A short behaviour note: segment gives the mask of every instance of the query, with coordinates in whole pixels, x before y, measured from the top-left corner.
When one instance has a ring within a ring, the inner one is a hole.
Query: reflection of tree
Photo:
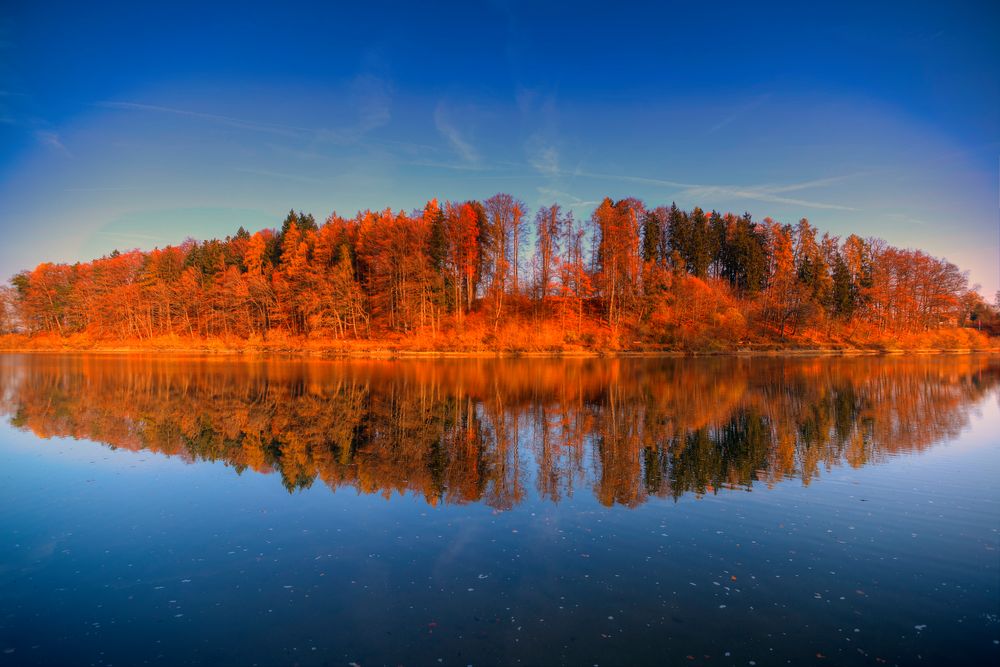
[[[999,384],[1000,361],[977,357],[882,359],[680,359],[231,362],[227,360],[0,356],[0,411],[11,416],[11,424],[43,437],[72,436],[132,450],[146,449],[191,460],[223,461],[239,471],[278,472],[288,490],[307,487],[318,479],[332,488],[349,486],[365,493],[419,492],[429,503],[483,502],[501,509],[518,505],[532,484],[541,496],[557,501],[589,486],[603,504],[634,506],[653,496],[680,497],[796,477],[807,483],[833,465],[861,466],[897,453],[918,451],[960,432],[973,405]]]

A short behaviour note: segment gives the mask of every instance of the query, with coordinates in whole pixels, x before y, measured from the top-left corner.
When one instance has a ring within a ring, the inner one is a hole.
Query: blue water
[[[0,562],[0,661],[4,664],[721,664],[995,664],[1000,658],[1000,377],[996,360],[627,361],[611,374],[601,365],[619,362],[546,362],[546,376],[534,378],[519,365],[439,360],[377,367],[321,362],[218,363],[7,357],[0,359]],[[321,420],[344,395],[347,376],[364,389],[350,448],[338,449]],[[261,419],[274,437],[267,463],[245,464],[247,425]],[[858,433],[863,460],[831,443],[809,445],[816,432]],[[709,405],[691,411],[689,387],[736,386]],[[436,483],[419,481],[409,446],[444,450],[428,459]],[[657,482],[650,460],[694,448],[705,450],[696,467],[678,454],[662,467],[669,483]],[[550,423],[561,466],[543,464],[541,429]],[[552,376],[588,381],[577,393],[542,385]],[[763,423],[765,453],[739,449]],[[793,463],[780,466],[782,434],[797,443]],[[558,423],[575,419],[583,436],[576,446]],[[386,422],[380,404],[389,396],[400,423]],[[404,425],[409,403],[418,404],[423,418]],[[648,398],[676,379],[680,391]],[[405,427],[398,441],[378,434]],[[425,443],[415,433],[436,423]],[[468,435],[472,417],[479,420],[476,439]],[[292,404],[300,421],[280,416]],[[754,469],[741,478],[742,455]],[[174,409],[152,415],[154,404]]]

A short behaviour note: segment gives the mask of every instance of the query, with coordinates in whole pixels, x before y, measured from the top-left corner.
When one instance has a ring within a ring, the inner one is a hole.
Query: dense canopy
[[[80,341],[242,341],[265,345],[347,344],[352,341],[389,341],[422,349],[703,349],[775,344],[895,345],[910,339],[929,346],[974,347],[984,343],[976,331],[991,313],[956,265],[920,251],[893,247],[878,239],[852,235],[844,239],[822,234],[804,218],[793,225],[731,213],[648,205],[634,198],[602,201],[587,221],[579,220],[556,204],[539,209],[532,218],[525,203],[506,193],[481,201],[431,202],[417,211],[364,211],[349,219],[335,214],[319,225],[312,215],[290,211],[280,227],[251,234],[242,228],[223,240],[189,241],[150,251],[133,250],[74,265],[45,263],[15,276],[5,295],[1,332]]]

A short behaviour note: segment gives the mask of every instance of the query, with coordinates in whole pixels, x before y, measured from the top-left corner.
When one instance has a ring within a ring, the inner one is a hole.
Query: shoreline
[[[779,357],[854,357],[996,355],[1000,355],[1000,347],[980,348],[888,348],[884,349],[854,348],[826,349],[819,348],[749,349],[743,348],[715,350],[581,350],[553,351],[453,350],[449,351],[373,349],[344,350],[288,348],[284,349],[243,349],[203,347],[153,348],[125,347],[63,348],[42,347],[36,348],[0,347],[0,355],[18,355],[153,356],[159,355],[232,358],[366,359],[375,360],[414,359],[490,359],[513,358],[557,359],[638,358]]]

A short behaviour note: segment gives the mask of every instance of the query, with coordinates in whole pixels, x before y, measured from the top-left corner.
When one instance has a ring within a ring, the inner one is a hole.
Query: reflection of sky
[[[599,197],[635,195],[653,204],[677,202],[792,222],[804,216],[838,236],[856,232],[931,251],[968,269],[987,295],[997,289],[997,156],[1000,145],[1000,48],[993,36],[997,15],[992,7],[880,9],[827,17],[824,10],[801,7],[794,12],[733,8],[628,10],[612,15],[574,3],[574,10],[501,3],[475,10],[462,5],[432,14],[405,7],[293,8],[241,14],[229,8],[37,8],[25,3],[0,15],[0,270],[4,277],[44,259],[83,260],[116,248],[147,247],[276,225],[292,206],[323,216],[371,207],[418,208],[430,197],[465,200],[508,190],[534,207],[556,200],[585,217]]]
[[[9,663],[133,662],[154,647],[167,665],[188,662],[279,663],[290,655],[303,664],[328,664],[365,656],[372,662],[461,663],[504,647],[506,663],[613,662],[629,655],[641,663],[684,663],[687,655],[730,653],[741,662],[802,664],[820,652],[834,664],[855,664],[858,647],[872,655],[893,655],[902,663],[948,664],[958,646],[970,664],[996,664],[997,518],[1000,501],[1000,451],[996,446],[998,407],[993,393],[957,439],[861,468],[836,465],[807,486],[795,481],[674,501],[657,498],[635,509],[602,507],[586,487],[557,505],[530,491],[525,503],[500,514],[479,503],[428,506],[420,497],[356,493],[349,488],[333,493],[323,484],[289,494],[275,478],[205,462],[188,465],[179,458],[122,450],[67,438],[39,439],[0,420],[0,530],[0,588],[5,596],[4,655]],[[809,628],[762,642],[777,627]]]

